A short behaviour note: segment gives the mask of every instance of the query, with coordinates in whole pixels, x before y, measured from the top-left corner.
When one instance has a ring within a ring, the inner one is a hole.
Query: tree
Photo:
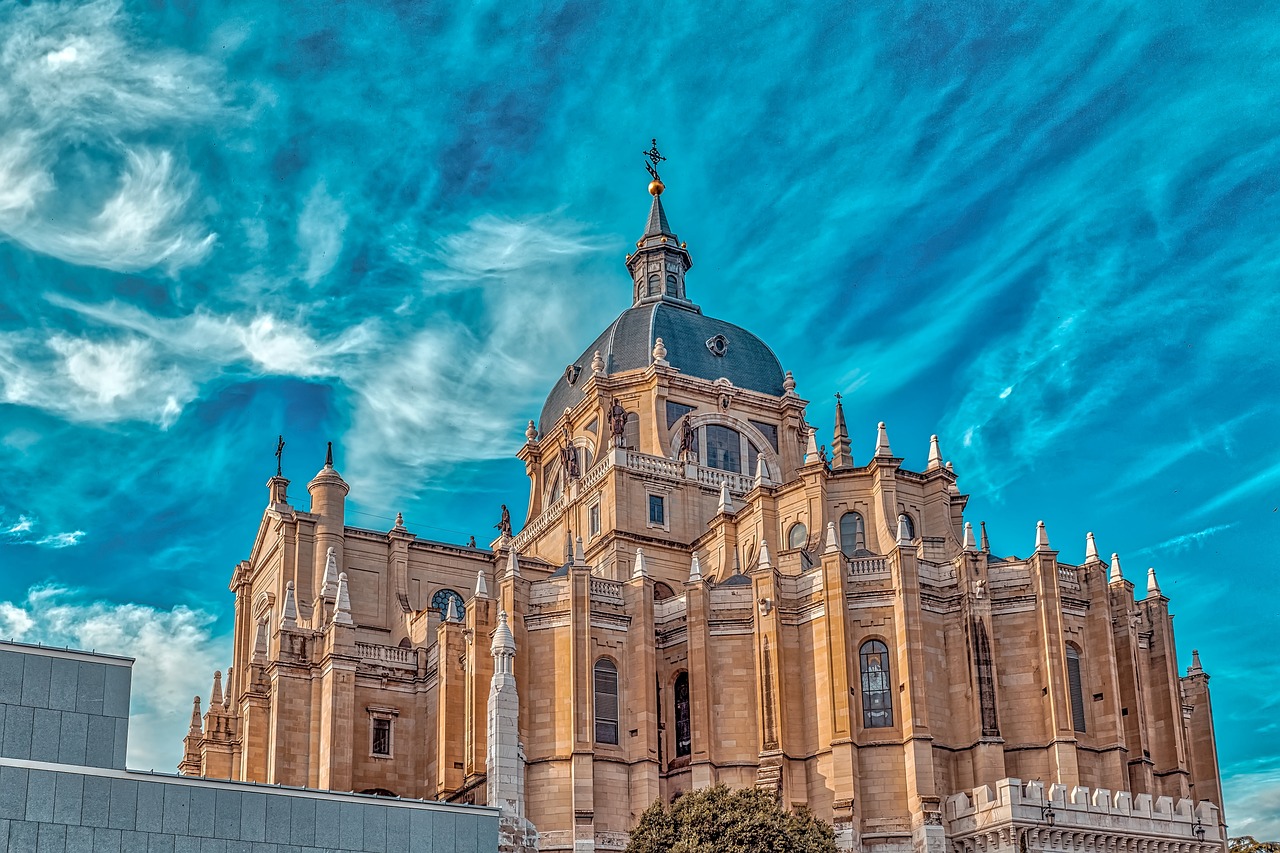
[[[832,853],[836,850],[833,829],[804,808],[791,812],[784,810],[772,795],[754,788],[731,790],[723,784],[681,794],[668,807],[659,801],[650,806],[642,815],[630,838],[626,853],[755,853],[766,850],[775,853]]]
[[[1259,842],[1251,836],[1229,838],[1229,853],[1280,853],[1280,843],[1274,842]]]

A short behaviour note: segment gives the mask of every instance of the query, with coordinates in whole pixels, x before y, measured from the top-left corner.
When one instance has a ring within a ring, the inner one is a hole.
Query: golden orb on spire
[[[665,189],[665,185],[660,179],[654,179],[648,186],[649,193],[655,197],[661,195]]]

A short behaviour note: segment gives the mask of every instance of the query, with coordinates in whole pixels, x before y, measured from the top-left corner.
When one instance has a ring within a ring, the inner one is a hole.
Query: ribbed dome
[[[656,339],[662,338],[667,351],[666,360],[683,374],[713,381],[724,376],[737,387],[782,396],[784,375],[779,361],[769,347],[754,334],[735,325],[703,315],[695,309],[665,301],[657,301],[633,306],[621,314],[573,363],[581,369],[581,374],[572,385],[562,376],[551,391],[543,408],[539,424],[540,431],[544,436],[564,410],[577,405],[583,398],[583,388],[590,376],[593,354],[598,350],[604,359],[606,372],[610,374],[648,367]],[[723,355],[715,355],[707,344],[719,336],[724,338]]]

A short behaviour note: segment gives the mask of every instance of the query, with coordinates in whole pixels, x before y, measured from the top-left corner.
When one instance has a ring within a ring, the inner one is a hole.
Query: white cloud
[[[1263,759],[1256,762],[1249,762],[1253,766],[1243,772],[1225,774],[1223,780],[1226,817],[1230,825],[1230,836],[1235,837],[1249,835],[1260,841],[1272,841],[1280,839],[1280,768],[1273,766],[1275,759]]]
[[[306,200],[297,225],[297,241],[305,268],[302,274],[303,279],[313,285],[330,273],[339,259],[343,245],[343,235],[349,219],[340,201],[328,193],[326,185],[323,181],[314,186]]]
[[[86,535],[85,531],[79,530],[40,535],[36,532],[39,522],[33,515],[21,514],[15,522],[11,523],[3,520],[1,507],[0,510],[0,545],[32,545],[57,549],[74,546]]]
[[[190,204],[197,184],[189,169],[179,163],[177,149],[159,144],[137,145],[138,131],[171,134],[184,124],[211,119],[225,109],[212,83],[213,70],[203,59],[129,42],[119,2],[100,1],[77,4],[36,3],[14,12],[0,42],[0,77],[6,81],[0,104],[7,131],[0,139],[0,233],[34,251],[73,263],[126,272],[161,267],[171,272],[202,262],[217,238],[191,217]]]
[[[1201,530],[1176,536],[1152,546],[1145,547],[1135,552],[1135,555],[1152,554],[1168,551],[1172,556],[1183,552],[1193,547],[1201,546],[1206,539],[1216,534],[1230,529],[1237,526],[1240,522],[1232,522],[1212,526]]]
[[[192,695],[205,695],[219,658],[211,631],[215,618],[206,612],[179,605],[167,610],[136,604],[86,600],[79,592],[60,586],[43,586],[30,589],[24,601],[0,601],[0,635],[25,642],[90,650],[136,658],[131,699],[128,765],[140,769],[173,770],[181,756],[181,743],[189,722]]]

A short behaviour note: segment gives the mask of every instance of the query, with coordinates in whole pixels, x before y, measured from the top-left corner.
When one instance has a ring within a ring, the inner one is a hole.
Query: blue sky
[[[1172,602],[1183,668],[1198,647],[1211,681],[1231,833],[1280,838],[1280,661],[1275,652],[1277,566],[1259,546],[1280,533],[1280,350],[1276,345],[1280,243],[1280,27],[1258,3],[973,3],[644,5],[487,3],[32,2],[0,3],[0,635],[136,654],[132,766],[173,768],[194,695],[229,655],[231,568],[250,548],[280,432],[296,498],[334,440],[339,468],[353,484],[351,523],[388,528],[397,510],[421,537],[484,541],[504,501],[521,517],[527,486],[514,452],[556,376],[631,298],[623,258],[648,212],[640,153],[656,135],[666,156],[667,213],[696,260],[688,291],[710,313],[761,332],[796,377],[828,442],[834,391],[844,393],[857,458],[870,455],[880,419],[909,467],[922,468],[934,432],[999,553],[1028,553],[1041,517],[1064,560],[1080,560],[1089,529],[1140,586],[1150,564]]]

